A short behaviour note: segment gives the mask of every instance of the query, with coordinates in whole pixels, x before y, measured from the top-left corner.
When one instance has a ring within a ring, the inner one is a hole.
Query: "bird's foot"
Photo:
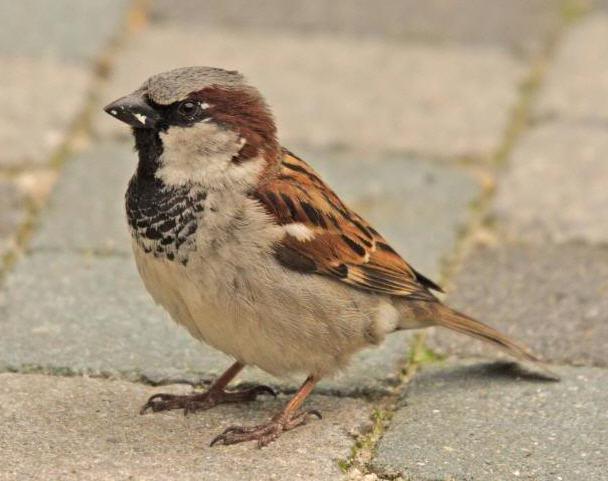
[[[252,427],[230,426],[226,430],[211,441],[210,446],[217,444],[229,445],[252,440],[257,440],[257,444],[260,448],[267,445],[279,437],[281,433],[290,430],[307,423],[310,416],[315,416],[320,419],[322,419],[320,412],[316,410],[302,410],[291,413],[281,413],[265,423]]]
[[[205,392],[186,395],[178,395],[163,393],[156,394],[150,397],[147,402],[140,410],[140,414],[144,414],[149,411],[156,412],[177,409],[183,409],[185,415],[201,410],[209,409],[217,405],[227,403],[234,403],[254,401],[259,394],[269,394],[276,398],[276,392],[270,387],[264,385],[260,385],[249,389],[238,391],[226,391],[212,388]]]

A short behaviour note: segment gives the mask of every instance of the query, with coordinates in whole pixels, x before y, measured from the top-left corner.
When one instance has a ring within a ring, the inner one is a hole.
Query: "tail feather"
[[[434,320],[437,324],[447,328],[488,342],[520,359],[533,362],[538,364],[542,364],[541,360],[529,350],[526,346],[511,339],[497,330],[487,325],[468,316],[441,304],[437,304],[438,310],[438,314]]]

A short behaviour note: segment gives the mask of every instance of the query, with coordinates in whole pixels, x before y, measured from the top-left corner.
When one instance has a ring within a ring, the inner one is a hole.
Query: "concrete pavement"
[[[45,2],[1,2],[0,18],[11,18],[10,27],[0,29],[0,99],[3,148],[0,161],[0,480],[43,479],[147,479],[474,480],[601,480],[606,470],[608,331],[608,281],[606,161],[608,66],[602,47],[608,43],[608,15],[605,2],[534,0],[506,2],[473,0],[414,2],[296,2],[190,1]],[[225,356],[193,341],[153,304],[134,271],[122,209],[123,192],[136,160],[126,130],[99,110],[103,104],[135,88],[151,73],[189,64],[207,64],[240,69],[262,90],[275,110],[283,143],[313,164],[354,208],[370,220],[416,268],[447,285],[449,302],[527,342],[563,377],[562,383],[548,383],[499,361],[500,354],[476,342],[443,332],[393,334],[383,346],[360,353],[345,374],[322,383],[308,403],[325,415],[259,452],[252,444],[210,449],[207,442],[230,423],[254,423],[269,416],[300,379],[275,380],[256,370],[245,370],[238,382],[269,382],[281,392],[279,401],[263,398],[245,407],[228,406],[186,417],[178,413],[138,416],[138,408],[152,392],[188,390],[184,383],[207,384],[231,362]]]

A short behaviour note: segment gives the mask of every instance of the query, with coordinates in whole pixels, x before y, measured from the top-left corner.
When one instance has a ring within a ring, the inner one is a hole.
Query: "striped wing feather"
[[[276,250],[276,257],[284,266],[299,271],[327,275],[359,288],[379,293],[428,300],[435,299],[428,289],[441,290],[435,283],[418,273],[389,246],[381,235],[363,219],[345,206],[337,196],[304,161],[285,149],[278,175],[272,177],[258,188],[254,195],[275,218],[281,226],[296,223],[304,224],[314,234],[304,241],[287,233]]]

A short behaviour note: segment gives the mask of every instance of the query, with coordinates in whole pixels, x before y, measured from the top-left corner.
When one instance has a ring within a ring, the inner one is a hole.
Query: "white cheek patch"
[[[205,102],[201,102],[203,103],[199,103],[200,107],[203,109],[207,109],[212,106],[211,105]]]
[[[165,132],[160,132],[160,137],[163,143],[163,153],[160,159],[161,165],[155,175],[168,185],[185,185],[189,183],[197,183],[213,189],[225,188],[229,186],[234,189],[247,188],[256,182],[266,163],[262,157],[251,159],[241,164],[233,163],[233,158],[238,154],[243,145],[243,140],[237,133],[209,122],[199,122],[189,127],[171,127]]]
[[[139,113],[135,113],[133,114],[142,125],[145,125],[147,117],[148,116]]]
[[[299,241],[304,242],[310,241],[315,238],[315,233],[308,227],[302,223],[292,223],[283,226],[284,231],[288,234],[295,238]]]

